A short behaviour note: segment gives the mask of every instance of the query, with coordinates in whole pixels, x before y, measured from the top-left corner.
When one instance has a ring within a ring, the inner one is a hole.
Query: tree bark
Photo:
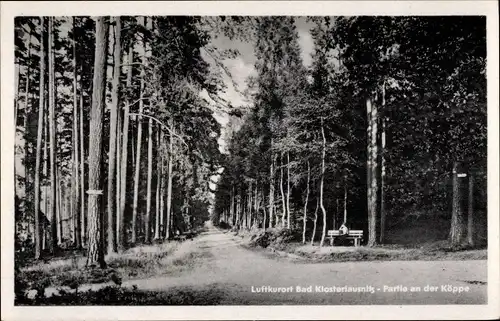
[[[108,169],[107,204],[107,253],[116,253],[117,249],[115,231],[116,231],[115,196],[115,190],[116,186],[115,179],[115,160],[117,145],[116,146],[117,138],[117,120],[119,104],[119,92],[121,69],[121,17],[114,17],[115,22],[114,33],[113,75],[112,84],[112,93],[111,91],[112,102],[110,106],[109,153]]]
[[[270,174],[269,195],[269,227],[272,228],[273,226],[273,219],[274,199],[274,156],[272,152],[271,154]],[[271,141],[271,147],[272,145],[272,139]]]
[[[371,99],[368,99],[367,104],[367,109],[369,112],[369,127],[370,131],[369,138],[370,139],[368,151],[370,155],[369,158],[369,174],[370,178],[369,183],[370,183],[368,197],[369,198],[368,205],[368,214],[369,233],[368,246],[373,246],[377,244],[377,199],[378,193],[377,170],[377,157],[378,153],[377,146],[377,109],[375,104],[372,104]]]
[[[130,106],[128,96],[125,101],[123,120],[123,128],[121,152],[122,152],[121,158],[120,175],[121,173],[120,184],[120,216],[119,214],[120,221],[118,222],[119,228],[119,232],[117,236],[117,248],[119,253],[123,252],[127,238],[125,231],[125,209],[126,197],[127,175],[128,153],[129,116]],[[132,75],[133,53],[133,44],[130,44],[128,56],[127,61],[128,59],[127,81],[126,82],[127,88],[130,88],[132,84]]]
[[[29,166],[31,163],[28,156],[29,152],[28,144],[30,131],[28,125],[31,111],[30,100],[30,84],[31,68],[30,64],[31,60],[31,45],[32,31],[30,27],[28,38],[27,57],[27,65],[25,85],[25,95],[24,118],[23,125],[24,131],[23,136],[24,140],[25,178],[25,182],[24,186],[26,203],[24,202],[25,206],[24,211],[24,215],[26,219],[28,219],[27,214],[30,211],[27,207],[28,202],[30,199],[31,194],[29,190],[30,183],[30,179],[29,175],[31,172]],[[29,233],[29,225],[28,223],[28,235]]]
[[[167,174],[168,175],[167,182],[167,199],[166,212],[167,222],[165,230],[165,238],[168,240],[170,236],[170,230],[171,226],[170,222],[171,218],[172,193],[172,183],[173,161],[173,140],[174,138],[173,134],[175,133],[174,125],[174,121],[172,117],[170,120],[170,129],[172,132],[169,138],[168,159],[168,163]]]
[[[40,52],[40,67],[39,106],[38,114],[37,135],[36,155],[35,166],[35,178],[34,185],[35,199],[34,203],[35,207],[34,216],[34,235],[35,259],[38,260],[41,255],[41,241],[42,243],[40,220],[40,169],[41,161],[42,139],[42,132],[44,127],[45,95],[45,55],[44,40],[45,36],[44,25],[44,18],[42,15],[40,18],[41,31]]]
[[[452,213],[450,235],[450,239],[452,246],[460,246],[466,243],[467,231],[467,214],[465,209],[467,200],[467,188],[465,172],[463,164],[455,162],[453,166],[453,177],[452,181],[453,187],[453,192]]]
[[[231,221],[231,227],[235,225],[235,200],[234,189],[234,185],[232,185],[231,188],[231,195],[230,193],[231,201],[231,207],[230,211]]]
[[[314,219],[313,230],[311,238],[311,247],[312,245],[313,247],[315,238],[317,226],[318,213],[319,205],[319,198],[317,198],[316,206],[314,214]]]
[[[287,228],[290,228],[291,226],[291,221],[290,202],[290,156],[288,150],[287,153],[287,196]]]
[[[152,169],[153,135],[153,123],[152,119],[149,119],[148,128],[148,157],[147,180],[147,199],[145,223],[145,242],[150,243],[150,221],[151,201]]]
[[[75,20],[75,17],[72,18],[73,36],[73,55],[72,59],[73,71],[73,145],[74,143],[72,152],[74,157],[73,170],[74,183],[73,190],[73,199],[74,203],[73,207],[75,215],[74,219],[75,225],[75,230],[74,232],[77,249],[82,247],[81,224],[81,217],[83,213],[80,208],[80,194],[79,155],[79,131],[78,126],[79,122],[78,117],[78,106],[77,83],[77,75],[76,52]]]
[[[385,80],[382,87],[382,103],[381,132],[380,163],[380,223],[380,236],[379,241],[381,244],[384,243],[385,233],[386,218],[385,207],[385,200],[384,202],[385,195],[384,191],[385,179],[385,157],[386,127],[385,118],[383,115],[385,107]]]
[[[51,228],[51,233],[52,237],[50,247],[50,251],[54,254],[57,249],[57,232],[56,201],[57,203],[56,194],[55,170],[56,147],[55,106],[55,90],[54,63],[53,40],[53,18],[49,17],[48,45],[49,53],[49,126],[50,148],[49,154],[50,160],[50,195],[51,203],[50,201]]]
[[[155,227],[154,240],[158,240],[160,237],[160,189],[162,173],[161,170],[161,162],[160,149],[161,151],[160,133],[161,129],[159,128],[158,127],[157,134],[157,146],[156,151],[157,149],[156,158],[157,165],[156,174],[156,206]]]
[[[104,260],[104,244],[102,244],[102,216],[99,196],[102,195],[101,176],[102,148],[102,138],[103,116],[105,101],[106,77],[106,64],[107,52],[108,28],[104,17],[97,17],[96,22],[96,40],[93,85],[92,104],[90,123],[89,148],[89,169],[88,212],[88,243],[87,266],[94,266],[98,265],[103,269],[106,264]]]
[[[284,174],[283,163],[283,155],[281,155],[280,160],[280,190],[282,202],[282,219],[281,221],[282,227],[285,227],[286,213],[286,202],[283,185],[283,178]]]
[[[345,183],[344,186],[344,210],[343,224],[347,224],[347,202],[348,198],[347,189],[347,183]]]
[[[86,199],[85,194],[85,157],[84,135],[83,120],[84,116],[83,91],[83,87],[80,81],[80,120],[79,118],[80,132],[80,195],[81,193],[80,202],[80,230],[81,246],[83,249],[86,245],[86,212],[85,203]]]
[[[323,140],[322,149],[322,154],[321,163],[322,161],[321,169],[320,192],[320,205],[323,215],[323,222],[322,235],[320,243],[320,247],[322,247],[323,246],[326,235],[326,225],[327,217],[326,210],[323,203],[324,185],[325,168],[326,148],[326,139],[324,131],[323,119],[321,117],[321,131]]]
[[[474,210],[474,179],[473,172],[469,170],[468,191],[468,206],[467,229],[467,239],[468,243],[471,247],[475,245],[474,230],[474,216],[473,218]]]
[[[162,146],[160,160],[161,171],[160,186],[160,238],[164,238],[166,226],[170,222],[165,223],[165,174],[164,176],[165,170],[165,156],[163,151],[165,150],[164,146],[165,138],[165,134],[162,130],[160,138],[160,145]]]
[[[61,169],[57,168],[56,173],[56,193],[57,197],[56,212],[56,218],[57,240],[57,244],[60,245],[61,243],[61,230],[60,225],[63,218],[63,214],[62,213],[64,209],[66,215],[72,219],[71,207],[68,214],[66,204],[66,195],[69,192],[71,198],[71,191],[65,191],[63,198],[63,193],[61,187],[61,177],[60,170]],[[72,235],[72,241],[75,242],[74,235]]]
[[[306,194],[306,198],[304,204],[304,209],[303,224],[302,239],[302,243],[305,244],[306,240],[306,236],[307,216],[307,210],[309,197],[310,189],[310,163],[308,159],[307,164],[307,175]]]

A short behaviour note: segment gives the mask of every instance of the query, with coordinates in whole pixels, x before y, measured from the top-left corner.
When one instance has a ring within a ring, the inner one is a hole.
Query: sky
[[[227,75],[223,75],[227,90],[219,96],[230,102],[233,107],[250,106],[252,102],[241,94],[247,88],[246,81],[249,76],[256,76],[254,48],[251,43],[244,42],[237,40],[231,40],[224,36],[220,36],[212,40],[214,45],[218,48],[222,49],[237,49],[240,54],[234,59],[229,59],[224,61],[225,66],[229,69],[231,76],[238,88],[238,91],[233,87],[233,83]],[[307,22],[305,17],[297,17],[295,22],[298,34],[302,60],[305,66],[308,67],[312,64],[313,40],[310,31],[312,27],[311,23]],[[221,125],[222,129],[221,137],[218,139],[220,152],[226,152],[227,143],[225,140],[227,127],[229,119],[228,115],[224,113],[219,113],[215,112],[214,116]],[[217,182],[220,176],[215,174],[210,180]],[[216,189],[216,184],[210,182],[210,189]],[[203,93],[203,97],[208,98]],[[214,209],[210,206],[209,210]],[[206,59],[211,63],[210,59]]]
[[[212,40],[214,45],[221,49],[237,49],[240,54],[237,58],[225,60],[224,63],[230,71],[232,77],[238,88],[238,91],[233,87],[232,82],[228,76],[224,75],[224,80],[227,87],[226,92],[219,95],[236,107],[246,106],[251,105],[251,101],[238,92],[243,92],[247,88],[246,81],[249,76],[256,76],[254,48],[251,43],[244,42],[237,40],[232,40],[222,35]],[[296,23],[299,39],[299,44],[301,51],[301,55],[303,62],[306,67],[310,66],[312,61],[311,55],[313,51],[313,40],[310,31],[312,24],[306,21],[306,17],[296,17]],[[222,126],[224,131],[229,119],[227,115],[223,113],[215,113],[214,116]],[[224,134],[219,141],[222,152],[227,144],[224,140]]]

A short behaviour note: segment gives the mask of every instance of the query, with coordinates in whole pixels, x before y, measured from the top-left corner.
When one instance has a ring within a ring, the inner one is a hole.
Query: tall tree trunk
[[[162,130],[160,138],[160,144],[162,147],[162,153],[160,159],[161,170],[160,187],[160,238],[164,238],[166,226],[170,222],[165,223],[165,167],[165,155],[163,151],[165,150],[164,146],[165,138],[165,134]]]
[[[147,199],[145,223],[145,242],[150,242],[150,219],[151,205],[152,171],[153,145],[153,124],[152,119],[149,119],[148,128],[148,157],[147,180]]]
[[[112,93],[111,91],[112,103],[110,106],[110,127],[108,171],[107,202],[107,253],[113,253],[117,252],[116,239],[115,233],[116,229],[115,198],[115,190],[116,186],[115,181],[115,160],[117,145],[116,146],[117,138],[117,120],[119,104],[119,92],[121,69],[121,17],[114,17],[115,22],[114,33],[113,75],[112,84]]]
[[[127,97],[125,101],[123,120],[123,131],[121,151],[122,153],[121,158],[120,175],[121,173],[120,184],[120,212],[118,226],[119,224],[119,232],[117,236],[117,248],[119,253],[123,252],[127,238],[125,231],[125,208],[126,198],[127,176],[128,150],[129,116],[130,107],[129,98]],[[126,86],[130,88],[132,84],[132,75],[133,53],[133,44],[130,44],[127,60],[128,65]]]
[[[367,111],[369,114],[369,145],[368,149],[369,165],[369,176],[368,209],[368,224],[369,233],[368,246],[373,246],[377,244],[377,198],[378,194],[377,171],[378,170],[377,165],[377,110],[376,105],[372,103],[371,99],[367,99]]]
[[[49,163],[49,153],[48,149],[49,137],[48,129],[49,125],[48,110],[48,96],[44,103],[47,108],[47,112],[44,116],[44,136],[43,143],[44,141],[43,160],[43,177],[46,182],[49,177],[48,173]],[[44,211],[41,223],[40,221],[42,232],[41,230],[42,238],[42,242],[41,246],[44,251],[47,246],[46,242],[47,226],[46,222],[49,214],[49,186],[44,185]]]
[[[455,162],[453,166],[453,192],[452,213],[450,234],[450,238],[452,246],[461,246],[466,242],[467,230],[467,214],[465,209],[467,205],[467,189],[466,176],[463,164]]]
[[[19,100],[20,80],[20,59],[16,57],[15,60],[15,95],[14,102],[15,108],[14,121],[14,125],[16,129],[17,127],[17,122],[19,103],[18,105]],[[43,24],[41,23],[42,28],[41,26],[42,33],[43,35]]]
[[[321,248],[323,246],[326,235],[326,231],[327,217],[326,210],[323,203],[324,189],[325,164],[326,152],[326,139],[324,131],[323,118],[321,118],[321,131],[323,140],[322,149],[322,154],[321,163],[322,161],[321,169],[320,192],[320,205],[323,215],[323,220],[322,235],[320,245]]]
[[[311,246],[315,244],[314,243],[316,232],[317,226],[318,214],[319,204],[320,202],[318,197],[317,199],[316,206],[314,214],[314,219],[313,230],[311,238]]]
[[[173,117],[170,120],[170,130],[173,132],[169,136],[168,160],[168,164],[167,173],[168,177],[167,184],[167,201],[166,212],[167,222],[165,230],[165,238],[168,240],[170,236],[170,227],[171,229],[170,222],[171,215],[172,195],[172,183],[173,161],[173,142],[175,130]]]
[[[116,249],[118,252],[118,246],[120,235],[121,210],[120,206],[121,180],[121,153],[122,141],[121,137],[122,133],[122,111],[119,103],[118,105],[117,113],[116,144],[116,154],[115,187],[115,202],[116,206],[115,211],[115,237]]]
[[[259,215],[259,206],[260,202],[259,197],[259,185],[257,181],[255,185],[254,210],[254,216],[252,216],[251,221],[251,227],[255,225],[255,223],[258,219]]]
[[[101,268],[105,268],[104,253],[104,244],[102,244],[102,216],[99,196],[102,195],[101,176],[102,150],[102,137],[103,115],[105,100],[107,43],[109,30],[104,17],[101,16],[96,18],[96,40],[93,85],[92,106],[90,118],[89,153],[89,175],[88,206],[88,243],[87,266],[95,266],[98,264]]]
[[[86,201],[85,184],[85,145],[84,147],[85,138],[83,134],[84,130],[83,126],[84,112],[83,94],[84,94],[82,83],[80,81],[80,117],[79,121],[80,129],[79,127],[80,133],[80,182],[80,195],[81,193],[80,202],[80,230],[81,246],[83,249],[86,245],[86,211],[85,205]]]
[[[73,205],[75,216],[74,220],[75,222],[75,236],[77,248],[81,248],[82,244],[81,227],[81,217],[83,213],[80,208],[80,186],[79,163],[80,163],[79,156],[79,137],[78,122],[79,124],[78,115],[78,106],[77,83],[77,75],[76,52],[76,37],[73,32],[73,57],[72,61],[73,65],[73,145],[73,150],[72,150],[74,157],[73,170],[74,184],[73,188],[74,192],[74,207]],[[75,16],[72,20],[73,31],[75,31]]]
[[[28,220],[28,214],[30,211],[28,208],[29,201],[31,197],[31,194],[29,190],[30,182],[30,169],[29,152],[28,143],[30,134],[29,125],[29,118],[31,113],[30,96],[31,60],[31,44],[32,32],[30,27],[28,38],[27,57],[27,66],[25,84],[25,99],[23,128],[24,128],[23,138],[24,142],[24,155],[25,165],[24,163],[25,171],[24,169],[25,174],[24,181],[25,181],[24,188],[25,199],[24,214],[25,219]],[[30,224],[28,224],[28,235],[29,233],[29,228]]]
[[[157,138],[157,146],[156,161],[157,165],[156,170],[156,192],[155,196],[156,202],[155,228],[154,236],[154,240],[158,240],[160,237],[160,185],[162,175],[161,170],[161,164],[160,159],[161,161],[160,150],[161,150],[160,133],[161,129],[159,127],[156,134]]]
[[[56,197],[57,201],[56,208],[56,223],[57,235],[56,233],[57,244],[60,245],[61,243],[61,234],[60,223],[63,218],[62,212],[64,211],[66,215],[72,218],[71,214],[71,208],[69,209],[69,213],[65,211],[68,209],[65,207],[66,195],[69,192],[71,198],[71,190],[67,192],[65,188],[64,197],[61,187],[61,172],[58,167],[56,170]],[[72,241],[75,242],[74,236],[72,236]]]
[[[35,178],[34,185],[35,199],[34,203],[35,207],[34,214],[34,235],[35,259],[39,259],[41,255],[41,241],[42,243],[40,220],[40,169],[41,161],[42,139],[42,132],[44,127],[45,95],[45,55],[44,40],[45,36],[44,25],[44,18],[42,15],[40,18],[41,33],[40,50],[40,66],[39,105],[38,115],[37,134],[36,156],[35,165]]]
[[[55,105],[55,86],[53,40],[53,18],[49,17],[48,45],[49,53],[49,125],[50,147],[50,195],[51,203],[50,201],[51,228],[51,232],[52,236],[50,249],[51,253],[55,253],[57,249],[57,245],[56,202],[57,202],[56,197],[55,166],[56,150],[57,146],[56,145]]]
[[[234,189],[234,185],[232,185],[231,188],[231,195],[230,193],[231,199],[231,207],[230,211],[231,219],[231,227],[235,225],[235,198]]]
[[[272,152],[271,154],[270,174],[269,193],[269,227],[272,228],[273,226],[273,219],[274,199],[274,156]],[[271,140],[271,147],[272,145],[272,138]]]
[[[474,232],[474,216],[473,218],[474,210],[474,179],[473,172],[469,170],[468,191],[468,206],[467,229],[467,239],[468,243],[471,247],[475,245]]]
[[[307,177],[306,192],[306,196],[304,204],[303,226],[302,237],[302,243],[305,244],[306,240],[306,236],[307,216],[307,210],[309,197],[310,189],[310,163],[308,159],[307,164]]]
[[[386,100],[385,99],[385,93],[386,95],[385,86],[385,80],[382,87],[382,107],[381,128],[381,132],[380,162],[380,235],[379,242],[384,244],[385,232],[386,219],[385,206],[385,200],[384,202],[385,194],[384,190],[385,180],[385,156],[386,126],[384,114]]]
[[[282,219],[281,221],[282,227],[285,227],[286,213],[286,200],[284,192],[283,183],[284,170],[283,167],[283,155],[281,155],[280,160],[280,189],[282,204]]]
[[[134,182],[133,207],[131,231],[132,233],[131,240],[132,244],[136,244],[137,232],[138,201],[139,193],[139,185],[140,173],[141,157],[142,135],[142,116],[138,116],[137,117],[137,135],[136,156],[135,169]],[[144,107],[144,103],[143,99],[144,95],[145,79],[145,72],[146,58],[144,53],[142,56],[141,74],[140,77],[140,92],[139,109],[138,114],[141,115],[143,114]],[[145,26],[145,17],[143,17],[142,26]],[[143,39],[143,49],[146,49],[144,38]]]
[[[291,220],[290,201],[290,156],[288,150],[287,152],[287,196],[286,194],[287,200],[287,228],[291,228]]]

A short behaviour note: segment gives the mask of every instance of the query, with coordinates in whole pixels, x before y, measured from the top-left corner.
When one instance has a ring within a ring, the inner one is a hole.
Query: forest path
[[[149,290],[166,290],[172,287],[190,287],[196,289],[218,289],[224,292],[222,304],[248,304],[252,305],[281,304],[485,304],[487,295],[487,260],[455,261],[387,261],[365,262],[313,263],[300,263],[285,259],[269,258],[261,253],[243,248],[241,238],[212,227],[191,242],[193,246],[202,251],[207,251],[211,254],[201,258],[201,262],[192,269],[175,276],[169,276],[140,280],[132,280],[124,282],[124,286],[136,285],[138,289]],[[330,287],[358,287],[373,286],[374,293],[364,292],[336,293],[320,291],[319,286]],[[291,288],[291,292],[279,293],[271,292],[257,293],[255,290],[263,286]],[[384,286],[397,287],[407,287],[408,292],[394,292],[384,291]],[[447,292],[448,286],[470,288],[467,292],[457,293]],[[297,292],[297,286],[311,287],[312,292]],[[428,285],[436,287],[436,291],[427,292],[423,289]],[[410,292],[411,286],[420,286],[421,292]]]

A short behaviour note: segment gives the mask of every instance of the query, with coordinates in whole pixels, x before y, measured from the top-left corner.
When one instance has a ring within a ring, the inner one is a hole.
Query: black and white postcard
[[[213,319],[470,319],[499,317],[499,261],[498,4],[493,1],[262,1],[132,2],[1,2],[2,249],[2,313],[4,320]]]

